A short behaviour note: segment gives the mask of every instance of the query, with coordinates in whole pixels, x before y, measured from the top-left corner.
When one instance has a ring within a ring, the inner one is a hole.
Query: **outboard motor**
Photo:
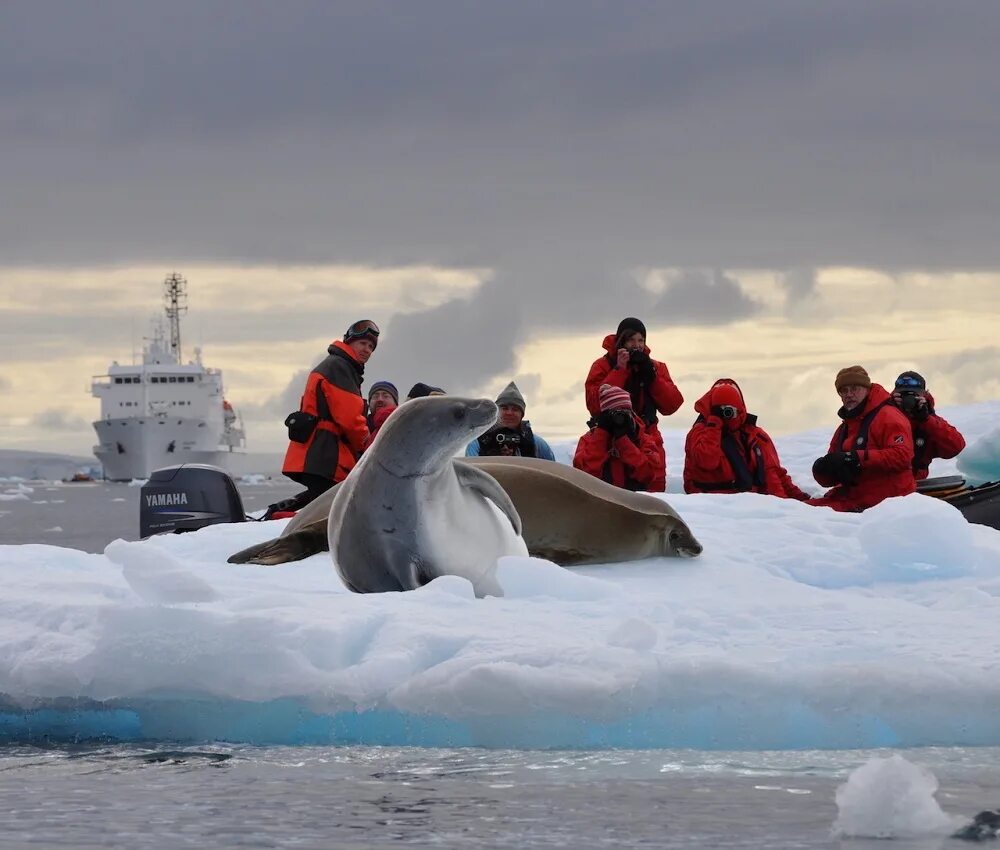
[[[231,477],[221,468],[204,464],[182,464],[155,470],[140,490],[140,537],[145,538],[159,533],[192,531],[213,524],[245,521],[246,516],[240,495]]]

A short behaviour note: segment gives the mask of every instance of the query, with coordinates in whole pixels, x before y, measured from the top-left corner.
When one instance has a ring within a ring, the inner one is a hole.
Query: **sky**
[[[861,362],[882,383],[904,369],[922,370],[940,402],[961,404],[1000,398],[995,330],[1000,314],[1000,93],[1000,8],[994,4],[848,0],[834,5],[791,2],[536,3],[212,2],[78,4],[13,0],[0,6],[0,241],[1,447],[88,453],[99,408],[88,386],[114,360],[129,362],[161,308],[161,281],[176,270],[190,282],[184,358],[200,343],[206,364],[223,369],[229,398],[244,416],[251,451],[279,451],[286,445],[281,420],[297,403],[306,373],[354,318],[373,317],[384,331],[365,380],[391,379],[404,391],[418,379],[461,394],[493,396],[514,378],[528,399],[528,416],[542,435],[560,440],[581,433],[585,419],[582,382],[604,339],[627,314],[644,319],[654,357],[667,363],[687,402],[665,427],[686,429],[695,416],[691,404],[722,374],[739,379],[763,424],[778,434],[834,422],[833,375],[843,366]]]
[[[504,596],[475,599],[470,582],[454,574],[440,577],[416,591],[354,595],[343,586],[327,552],[275,567],[228,564],[228,555],[277,535],[288,520],[219,524],[186,534],[113,541],[98,555],[58,545],[59,529],[48,529],[40,543],[0,546],[0,634],[4,635],[0,664],[0,737],[16,741],[100,736],[143,741],[214,740],[262,744],[362,744],[531,748],[682,748],[747,751],[977,746],[1000,747],[997,664],[1000,653],[1000,530],[968,523],[956,507],[921,494],[888,500],[862,514],[845,514],[767,495],[663,494],[705,548],[698,558],[662,558],[568,569],[525,556],[500,558],[496,574]],[[968,451],[1000,478],[1000,401],[948,411],[969,442]],[[0,525],[17,524],[51,511],[58,492],[7,481]],[[779,437],[777,446],[796,482],[808,488],[812,433]],[[842,826],[854,833],[872,814],[856,810]],[[120,488],[95,487],[89,500],[118,498]],[[954,460],[931,467],[934,475],[955,471]],[[60,504],[61,526],[73,520]]]

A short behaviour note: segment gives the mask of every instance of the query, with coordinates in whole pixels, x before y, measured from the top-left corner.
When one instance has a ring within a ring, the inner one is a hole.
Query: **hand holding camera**
[[[633,349],[629,355],[629,366],[640,376],[650,381],[655,374],[655,370],[654,365],[648,353],[642,349]]]
[[[831,453],[818,459],[814,464],[813,469],[814,475],[818,478],[831,478],[841,485],[851,485],[858,482],[861,472],[861,464],[855,452],[845,452],[841,451]]]
[[[724,421],[728,421],[735,420],[739,414],[738,408],[732,405],[725,404],[727,405],[716,405],[711,408],[711,413]]]
[[[918,421],[925,421],[933,411],[924,394],[916,391],[905,390],[893,392],[893,400],[906,415]]]
[[[630,410],[621,408],[612,410],[602,411],[597,418],[597,426],[609,433],[615,439],[622,436],[632,436],[635,432],[635,422]]]

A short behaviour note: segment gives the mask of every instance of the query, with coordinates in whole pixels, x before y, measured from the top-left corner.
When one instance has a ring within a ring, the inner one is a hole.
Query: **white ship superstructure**
[[[182,463],[204,463],[225,467],[227,456],[246,445],[240,418],[224,398],[221,371],[203,366],[200,349],[195,349],[195,359],[186,363],[180,362],[180,334],[179,321],[186,282],[178,275],[169,275],[166,281],[168,318],[171,331],[169,343],[161,323],[144,346],[141,364],[119,365],[116,361],[109,367],[107,375],[94,376],[91,393],[101,400],[101,418],[93,423],[99,442],[93,453],[102,462],[106,480],[147,479],[153,470]]]

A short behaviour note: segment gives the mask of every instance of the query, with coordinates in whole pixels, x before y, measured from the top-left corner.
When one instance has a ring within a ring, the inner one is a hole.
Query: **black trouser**
[[[287,499],[269,506],[269,512],[278,511],[299,511],[333,486],[335,482],[329,478],[309,473],[285,473],[285,475],[300,484],[304,485],[307,489]]]

